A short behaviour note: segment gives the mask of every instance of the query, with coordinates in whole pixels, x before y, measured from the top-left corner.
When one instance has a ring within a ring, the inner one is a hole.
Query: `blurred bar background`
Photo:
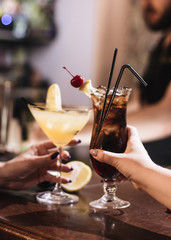
[[[86,105],[91,106],[91,101],[82,93],[70,86],[70,77],[62,67],[65,66],[75,75],[79,74],[86,80],[91,78],[93,86],[106,85],[109,75],[113,54],[114,47],[119,49],[118,54],[113,81],[114,81],[122,65],[126,63],[130,64],[139,74],[143,73],[148,55],[160,34],[151,33],[145,26],[141,16],[139,1],[133,0],[122,1],[116,0],[54,0],[0,0],[0,80],[2,84],[9,80],[14,92],[12,121],[10,122],[8,144],[8,151],[20,152],[25,149],[29,143],[46,138],[38,128],[29,112],[27,110],[26,106],[21,100],[22,96],[29,98],[33,101],[45,101],[47,87],[52,83],[58,83],[61,89],[63,104],[78,105]],[[123,77],[123,84],[133,88],[136,80],[128,71]],[[87,133],[89,138],[91,133]]]

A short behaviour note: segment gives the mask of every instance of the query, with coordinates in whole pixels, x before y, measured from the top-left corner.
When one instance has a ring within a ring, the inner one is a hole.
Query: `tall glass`
[[[126,125],[127,127],[126,116],[127,105],[131,89],[125,87],[118,89],[115,97],[112,104],[108,115],[105,121],[95,144],[94,146],[95,138],[96,140],[97,131],[102,110],[106,91],[104,88],[100,87],[94,91],[91,96],[93,105],[94,115],[94,122],[91,141],[90,148],[94,148],[106,150],[111,152],[120,153],[124,152],[126,148],[127,142],[127,132]],[[94,208],[105,209],[116,209],[128,207],[131,204],[127,201],[122,200],[116,197],[116,180],[120,174],[116,168],[112,166],[98,161],[91,156],[90,156],[93,167],[97,174],[101,176],[104,180],[104,195],[100,199],[90,202],[90,206]],[[111,90],[107,100],[107,106],[110,99],[113,90]]]
[[[67,145],[73,138],[85,125],[89,119],[91,112],[91,110],[87,108],[64,108],[58,111],[52,111],[46,108],[41,106],[37,107],[29,105],[29,108],[34,117],[41,128],[44,132],[52,141],[58,148],[60,154],[61,154],[63,147]],[[61,187],[60,181],[55,187],[53,191],[49,191],[38,193],[36,197],[39,203],[48,204],[70,204],[78,202],[78,196],[70,194],[64,192]],[[59,177],[61,177],[61,158],[59,161]]]

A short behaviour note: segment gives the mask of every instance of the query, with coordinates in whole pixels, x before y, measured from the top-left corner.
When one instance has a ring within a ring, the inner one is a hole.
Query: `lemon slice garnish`
[[[79,89],[79,91],[81,91],[85,93],[90,99],[91,96],[91,92],[93,88],[92,85],[91,80],[86,80],[81,86]]]
[[[73,169],[74,170],[67,173],[62,172],[61,175],[62,176],[71,179],[72,181],[71,183],[63,184],[61,184],[63,189],[69,192],[72,192],[80,190],[86,185],[87,185],[90,180],[92,176],[92,171],[90,167],[84,163],[80,161],[73,161],[66,163],[66,165],[71,166]]]
[[[52,84],[48,89],[46,99],[46,107],[51,110],[60,110],[62,109],[61,104],[61,94],[60,89],[58,85],[59,84]]]

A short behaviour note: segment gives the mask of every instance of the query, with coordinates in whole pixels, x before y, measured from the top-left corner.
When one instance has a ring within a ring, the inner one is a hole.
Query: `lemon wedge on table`
[[[61,96],[60,88],[59,88],[58,84],[52,84],[48,89],[46,97],[46,107],[49,109],[53,111],[57,110],[61,110],[62,109]]]
[[[74,169],[73,170],[67,173],[62,172],[61,175],[64,177],[71,179],[72,181],[71,183],[63,184],[61,184],[62,188],[68,192],[73,192],[81,190],[85,185],[87,185],[90,180],[92,176],[92,171],[90,167],[84,163],[80,161],[72,161],[67,163],[65,164],[69,166],[70,166]]]
[[[86,80],[81,86],[79,89],[79,91],[81,91],[85,93],[90,99],[91,96],[91,90],[93,89],[92,85],[91,80]]]

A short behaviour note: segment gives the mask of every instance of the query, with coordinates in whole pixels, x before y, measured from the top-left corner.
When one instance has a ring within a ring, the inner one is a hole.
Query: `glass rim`
[[[44,111],[55,112],[59,113],[64,111],[63,110],[66,112],[70,111],[89,112],[93,110],[92,107],[82,106],[73,106],[63,105],[61,109],[57,110],[53,110],[49,109],[45,106],[45,103],[40,103],[40,102],[35,105],[36,106],[29,104],[27,104],[30,109],[38,109]]]
[[[131,87],[121,86],[117,88],[116,91],[116,96],[124,96],[128,95],[129,96],[132,90],[132,88]],[[101,85],[96,88],[94,90],[91,94],[91,95],[95,95],[104,96],[106,93],[107,88]],[[111,95],[113,91],[112,87],[109,91],[109,95]]]

